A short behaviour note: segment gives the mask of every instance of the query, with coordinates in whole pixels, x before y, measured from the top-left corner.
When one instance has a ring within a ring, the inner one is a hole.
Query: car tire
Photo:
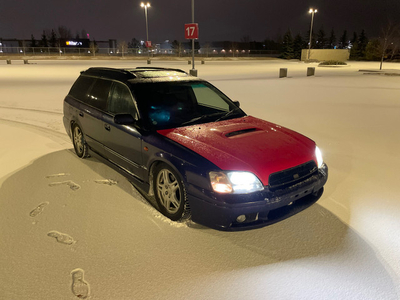
[[[161,163],[155,167],[153,178],[154,193],[160,212],[173,221],[182,221],[190,218],[190,211],[187,199],[186,189],[180,175],[168,165],[164,163]]]
[[[85,140],[84,135],[79,125],[75,124],[72,127],[72,139],[75,151],[78,157],[83,158],[88,157],[88,147]]]

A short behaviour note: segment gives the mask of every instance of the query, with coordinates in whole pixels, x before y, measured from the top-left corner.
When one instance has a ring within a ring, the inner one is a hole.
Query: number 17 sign
[[[192,23],[188,24],[185,24],[185,39],[198,39],[198,31],[199,31],[198,27],[198,23]]]

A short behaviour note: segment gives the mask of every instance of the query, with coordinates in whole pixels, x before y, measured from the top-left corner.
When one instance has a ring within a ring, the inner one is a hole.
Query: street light
[[[308,12],[312,14],[311,23],[310,34],[309,43],[308,60],[310,59],[310,52],[311,46],[312,36],[312,32],[313,24],[314,14],[317,13],[317,9],[313,9],[311,8]]]
[[[141,3],[141,7],[144,7],[145,11],[145,15],[146,29],[146,39],[147,37],[146,43],[146,47],[148,46],[147,42],[149,41],[148,28],[148,23],[147,10],[149,6],[150,8],[150,4],[148,1],[146,4],[142,2]],[[148,48],[148,64],[150,60],[149,57],[150,59],[150,52]]]

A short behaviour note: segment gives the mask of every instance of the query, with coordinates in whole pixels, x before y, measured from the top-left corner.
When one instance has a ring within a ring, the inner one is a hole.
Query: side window
[[[88,98],[88,92],[90,88],[93,84],[96,79],[91,77],[81,76],[75,81],[69,93],[69,95],[70,95],[75,98],[82,101],[87,102]]]
[[[200,105],[213,108],[224,111],[229,111],[229,104],[222,99],[220,95],[218,95],[215,91],[208,87],[200,83],[192,86],[197,102]]]
[[[101,79],[97,79],[91,91],[88,99],[88,103],[93,106],[97,108],[105,111],[107,107],[107,101],[112,81],[108,80]]]
[[[120,83],[114,82],[112,86],[110,96],[108,102],[108,111],[113,114],[130,114],[135,117],[136,115],[136,109],[130,92],[128,88],[124,85]]]

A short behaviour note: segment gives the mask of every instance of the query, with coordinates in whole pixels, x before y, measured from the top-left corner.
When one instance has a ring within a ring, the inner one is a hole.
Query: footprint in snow
[[[68,173],[57,173],[59,174],[54,174],[45,176],[45,178],[50,178],[59,177],[66,176],[70,176],[70,174]]]
[[[51,231],[46,234],[50,237],[56,238],[57,242],[69,245],[76,243],[76,241],[70,236],[66,234],[56,231]]]
[[[51,187],[59,185],[68,185],[71,189],[75,191],[76,190],[80,189],[81,187],[77,184],[70,180],[67,181],[57,182],[50,183],[49,186]]]
[[[31,211],[29,215],[31,216],[29,217],[35,217],[43,212],[45,206],[49,204],[49,202],[43,202],[41,203],[35,208]]]
[[[84,270],[78,268],[78,269],[71,271],[72,281],[71,289],[73,294],[80,299],[87,299],[90,293],[90,287],[89,283],[84,280]]]
[[[104,180],[95,180],[96,183],[101,184],[106,184],[111,186],[112,185],[116,185],[118,182],[114,180],[110,179],[106,179]]]

